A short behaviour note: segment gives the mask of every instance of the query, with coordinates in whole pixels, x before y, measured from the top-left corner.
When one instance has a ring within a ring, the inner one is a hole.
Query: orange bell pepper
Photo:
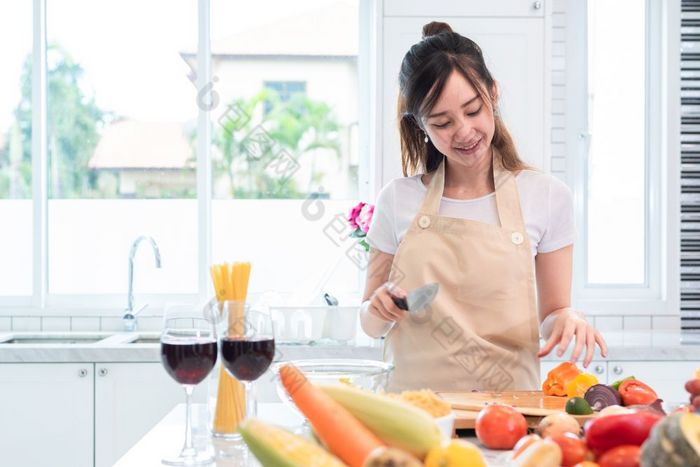
[[[568,362],[564,362],[548,372],[546,380],[543,383],[542,388],[544,395],[561,396],[567,396],[566,384],[581,373],[581,371],[574,363]]]

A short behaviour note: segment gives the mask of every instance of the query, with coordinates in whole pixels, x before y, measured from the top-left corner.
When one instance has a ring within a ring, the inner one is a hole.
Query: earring
[[[428,138],[427,134],[425,134],[424,141],[427,144],[429,142],[429,138]]]

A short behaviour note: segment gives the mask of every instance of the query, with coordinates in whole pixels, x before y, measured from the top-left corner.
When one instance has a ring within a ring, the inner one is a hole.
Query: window
[[[590,0],[573,5],[567,16],[586,15],[587,23],[569,23],[572,30],[567,37],[573,43],[571,57],[568,68],[571,105],[567,121],[571,128],[569,140],[577,197],[577,219],[579,238],[575,252],[574,294],[576,305],[588,311],[617,314],[667,312],[668,286],[664,262],[673,246],[664,241],[665,227],[673,214],[662,206],[664,190],[671,189],[672,176],[664,177],[668,172],[667,147],[661,146],[670,122],[662,121],[666,103],[661,98],[669,79],[662,63],[667,39],[662,37],[662,4],[647,0],[627,0],[612,3],[599,0]]]
[[[33,250],[32,187],[32,154],[31,150],[32,94],[32,2],[13,2],[0,4],[0,55],[4,61],[0,75],[0,217],[2,224],[0,231],[0,256],[2,263],[0,270],[0,296],[28,297],[32,294]]]
[[[264,82],[264,88],[273,92],[273,96],[282,103],[288,102],[293,96],[306,93],[306,83],[297,81],[270,81],[268,82]],[[275,103],[274,99],[267,99],[265,103],[264,111],[267,115],[273,108]]]
[[[111,308],[124,305],[127,282],[127,258],[131,244],[140,234],[154,237],[162,254],[162,269],[156,269],[144,242],[136,258],[135,291],[157,306],[170,299],[211,296],[208,267],[212,262],[250,260],[254,266],[250,292],[278,294],[288,303],[309,304],[323,292],[356,298],[363,271],[350,251],[344,217],[358,199],[360,166],[367,160],[359,155],[359,90],[358,67],[359,0],[306,0],[292,4],[267,0],[244,4],[219,0],[92,2],[88,0],[45,0],[45,19],[25,1],[0,15],[0,35],[4,64],[0,92],[0,215],[13,221],[0,230],[0,304],[33,303],[48,307],[94,306]],[[46,88],[32,95],[32,65],[46,75]],[[41,190],[32,192],[32,169],[43,175],[35,180]],[[33,270],[32,256],[41,259]]]
[[[358,292],[360,272],[347,251],[347,245],[332,234],[342,227],[342,218],[356,202],[358,187],[357,136],[359,91],[357,66],[359,19],[359,1],[334,1],[306,0],[289,4],[264,0],[243,6],[223,0],[212,0],[212,77],[223,108],[213,111],[213,153],[212,254],[215,262],[248,257],[253,263],[251,292],[289,294],[292,302],[306,303],[323,292],[340,295]]]
[[[197,46],[197,2],[193,0],[167,1],[93,2],[89,0],[47,0],[47,97],[49,294],[65,295],[126,293],[127,258],[131,242],[140,235],[150,235],[156,240],[163,258],[163,269],[154,268],[150,252],[140,251],[136,262],[143,261],[144,267],[137,267],[135,291],[152,293],[197,293],[197,273],[196,130],[197,112],[195,88],[188,78],[189,69],[180,54]]]
[[[586,216],[587,260],[587,282],[591,284],[614,284],[641,285],[645,283],[647,264],[646,252],[647,170],[648,145],[647,132],[646,54],[647,50],[645,0],[627,0],[612,2],[588,0],[588,117],[590,134]]]

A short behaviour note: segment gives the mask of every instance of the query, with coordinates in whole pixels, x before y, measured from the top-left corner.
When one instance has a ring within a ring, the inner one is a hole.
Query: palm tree
[[[279,157],[294,157],[297,161],[304,155],[310,154],[312,167],[307,192],[322,175],[315,173],[316,154],[311,153],[318,149],[331,149],[336,158],[340,155],[339,126],[327,104],[309,99],[306,95],[296,94],[284,102],[274,90],[266,89],[248,99],[236,99],[228,105],[235,117],[219,119],[219,125],[214,137],[214,144],[219,151],[218,157],[213,161],[215,175],[228,177],[229,195],[235,198],[301,198],[306,194],[299,191],[294,177],[279,177],[267,170],[270,163]]]

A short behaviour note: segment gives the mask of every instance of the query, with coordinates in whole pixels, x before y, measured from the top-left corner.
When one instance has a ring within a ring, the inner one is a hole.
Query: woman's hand
[[[387,282],[375,290],[370,298],[369,312],[387,321],[393,322],[398,321],[405,317],[407,311],[401,309],[396,305],[392,299],[392,295],[399,298],[406,298],[406,292],[397,286]]]
[[[590,324],[586,320],[581,313],[575,311],[568,307],[551,312],[542,322],[543,334],[547,340],[545,344],[538,353],[538,357],[542,357],[550,353],[555,346],[557,346],[557,356],[561,357],[571,342],[575,337],[575,346],[572,352],[570,360],[574,363],[578,360],[585,344],[586,350],[583,365],[586,369],[593,357],[596,344],[600,347],[602,357],[607,357],[607,346],[601,334]]]

